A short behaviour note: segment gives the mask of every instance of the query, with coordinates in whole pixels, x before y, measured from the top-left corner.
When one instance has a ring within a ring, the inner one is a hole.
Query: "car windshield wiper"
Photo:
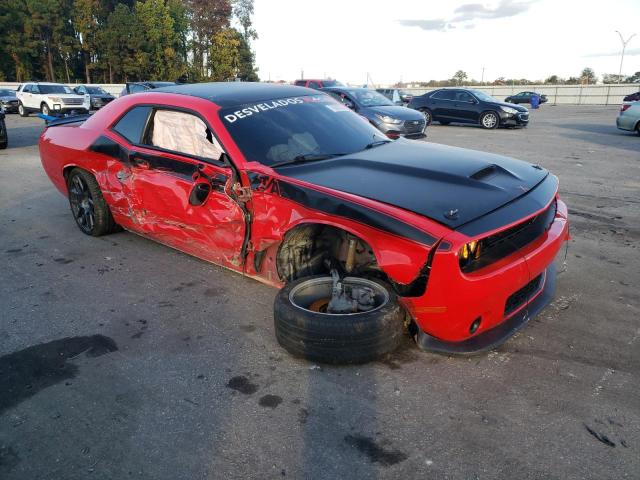
[[[278,162],[268,166],[272,167],[270,168],[275,168],[288,165],[300,164],[303,163],[323,160],[337,157],[347,155],[346,153],[335,153],[331,154],[311,154],[299,155],[290,160]]]
[[[390,141],[392,140],[378,140],[380,141],[375,141],[368,144],[363,148],[365,149],[369,149],[374,148],[381,145],[392,142]]]

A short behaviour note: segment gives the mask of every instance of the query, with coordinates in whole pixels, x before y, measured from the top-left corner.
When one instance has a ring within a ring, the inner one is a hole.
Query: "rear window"
[[[63,85],[47,85],[39,84],[39,90],[41,94],[70,94],[74,93],[71,88]]]
[[[151,108],[150,106],[140,106],[134,108],[126,113],[115,125],[112,129],[131,143],[134,144],[139,144],[145,129]]]
[[[432,98],[446,100],[453,100],[455,97],[455,92],[451,90],[442,90],[435,92],[432,96]]]

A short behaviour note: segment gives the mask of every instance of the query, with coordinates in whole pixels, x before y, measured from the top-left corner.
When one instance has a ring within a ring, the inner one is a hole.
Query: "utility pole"
[[[305,70],[301,69],[301,77],[299,78],[304,79],[304,71]]]
[[[624,40],[623,36],[620,32],[616,30],[616,32],[619,36],[622,44],[622,48],[620,64],[618,79],[618,84],[621,83],[622,70],[625,51],[627,45],[632,38],[636,35],[635,33],[628,37],[626,41]]]
[[[484,82],[484,77],[485,67],[483,65],[482,69],[481,82],[482,85]]]

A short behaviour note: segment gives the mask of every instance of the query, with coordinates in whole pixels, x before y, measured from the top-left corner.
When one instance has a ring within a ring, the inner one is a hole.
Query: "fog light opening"
[[[481,317],[477,317],[471,324],[469,330],[470,334],[474,334],[478,329],[481,323]]]

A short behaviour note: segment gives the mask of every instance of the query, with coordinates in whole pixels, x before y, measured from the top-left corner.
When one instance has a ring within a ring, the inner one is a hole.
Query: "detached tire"
[[[310,310],[311,305],[318,302],[322,297],[331,295],[332,280],[330,276],[322,275],[299,279],[288,284],[277,294],[274,304],[274,318],[276,338],[282,347],[295,356],[322,363],[338,364],[362,363],[374,360],[395,350],[402,342],[405,313],[392,289],[380,282],[362,278],[348,277],[344,279],[345,284],[358,284],[368,286],[376,292],[376,306],[373,310],[351,314],[330,314]]]

